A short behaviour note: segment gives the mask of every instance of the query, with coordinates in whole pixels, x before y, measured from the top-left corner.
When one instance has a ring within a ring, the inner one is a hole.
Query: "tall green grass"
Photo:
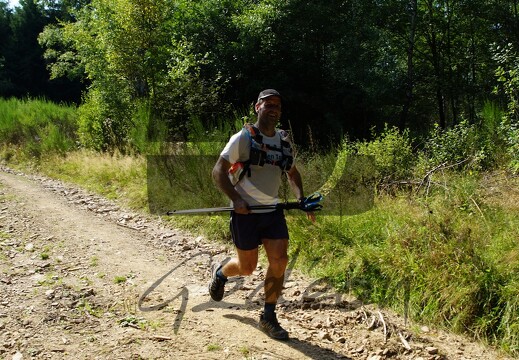
[[[316,225],[303,224],[304,219],[293,218],[290,223],[293,255],[297,252],[303,268],[311,269],[312,275],[327,279],[339,289],[357,296],[364,301],[404,312],[413,319],[470,335],[501,347],[514,354],[519,352],[519,314],[518,310],[519,288],[519,230],[519,208],[511,209],[495,205],[495,195],[485,194],[485,183],[479,178],[468,178],[449,174],[445,180],[449,189],[440,188],[427,198],[410,196],[405,192],[392,196],[384,195],[377,197],[375,207],[367,212],[342,218],[330,216],[320,218]],[[518,190],[512,190],[513,194],[503,193],[498,196],[519,195]]]
[[[77,148],[77,112],[75,107],[60,105],[44,100],[36,99],[30,100],[0,99],[0,142],[2,149],[3,157],[9,159],[16,155],[23,155],[26,159],[33,157],[38,158],[47,153],[55,153],[64,154]],[[16,150],[20,148],[21,152]]]
[[[489,108],[485,128],[463,123],[447,131],[436,129],[423,142],[423,150],[418,150],[408,133],[389,127],[369,141],[350,142],[346,140],[335,150],[323,154],[299,152],[296,162],[303,175],[306,194],[318,190],[327,195],[324,202],[327,212],[323,212],[314,225],[302,213],[290,210],[288,218],[291,240],[291,256],[297,259],[296,266],[331,283],[340,291],[354,294],[364,301],[391,308],[416,320],[464,333],[498,346],[514,355],[519,354],[519,216],[519,179],[500,169],[509,169],[509,162],[500,162],[498,167],[490,160],[496,152],[507,153],[508,140],[499,136],[512,133],[503,130],[495,109]],[[139,147],[164,162],[160,176],[150,176],[149,156],[141,155],[100,154],[86,150],[63,152],[58,145],[39,153],[38,169],[45,174],[79,184],[118,201],[138,211],[148,211],[150,186],[159,190],[158,200],[164,199],[163,211],[170,206],[191,207],[217,206],[221,202],[228,203],[211,182],[210,169],[214,160],[202,161],[218,154],[229,135],[242,125],[238,116],[234,124],[220,123],[206,129],[194,120],[190,125],[191,137],[185,144],[148,144],[141,138]],[[13,107],[7,120],[1,124],[1,140],[5,151],[15,142],[28,154],[33,146],[41,146],[43,133],[50,139],[65,137],[74,143],[74,115],[67,112],[60,115],[69,120],[58,120],[41,110],[45,103],[2,101],[0,107]],[[174,226],[180,226],[205,235],[215,241],[229,241],[228,216],[204,216],[163,217]],[[281,196],[289,200],[291,195],[285,182]],[[173,197],[182,201],[174,203],[165,200]],[[54,126],[58,129],[54,136],[48,129]],[[71,127],[55,125],[61,121]],[[35,133],[41,140],[33,140]],[[18,107],[28,106],[26,111]]]

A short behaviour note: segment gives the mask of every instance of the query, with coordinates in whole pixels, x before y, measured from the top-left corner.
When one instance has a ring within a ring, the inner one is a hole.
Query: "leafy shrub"
[[[441,164],[458,165],[462,168],[480,168],[487,155],[487,152],[481,142],[476,126],[464,120],[450,129],[442,130],[437,123],[426,141],[422,155],[422,159],[428,167],[433,167]]]
[[[494,52],[493,58],[498,64],[495,73],[499,85],[494,90],[495,93],[503,93],[507,98],[507,116],[511,121],[513,123],[519,121],[519,99],[517,91],[519,84],[519,57],[516,51],[510,43],[505,46],[498,46],[493,50]]]
[[[507,153],[508,151],[506,137],[507,130],[503,123],[505,116],[505,111],[495,103],[488,101],[484,103],[484,105],[479,114],[478,130],[482,148],[484,148],[486,153],[486,157],[483,163],[484,167],[488,169],[501,167],[508,158]]]
[[[509,160],[508,166],[513,173],[519,173],[519,124],[511,124],[507,121],[503,121],[502,126],[503,131],[505,135],[505,140],[507,144],[507,153]]]
[[[509,168],[516,174],[519,170],[519,98],[517,90],[519,83],[519,57],[516,51],[511,44],[502,47],[498,46],[493,50],[494,52],[493,58],[498,64],[495,74],[499,84],[494,90],[495,93],[504,94],[507,100],[507,112],[503,118],[502,129],[508,147],[507,152],[509,159]]]
[[[363,155],[374,156],[377,174],[380,182],[387,183],[392,181],[404,179],[411,175],[414,164],[415,164],[411,140],[408,129],[401,131],[395,127],[386,127],[380,135],[375,135],[373,140],[355,143],[354,147],[359,155]]]
[[[106,87],[102,90],[99,88],[91,88],[83,103],[79,109],[79,135],[81,143],[86,147],[104,151],[109,150],[111,151],[116,149],[124,153],[128,150],[129,136],[132,126],[132,117],[134,112],[127,89],[122,88],[118,83],[114,82],[111,86]]]

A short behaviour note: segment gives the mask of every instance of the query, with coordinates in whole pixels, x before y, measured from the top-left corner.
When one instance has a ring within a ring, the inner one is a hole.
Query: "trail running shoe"
[[[260,317],[259,328],[263,331],[270,337],[277,340],[288,340],[289,338],[288,332],[282,328],[277,320],[276,316],[274,316],[274,319],[270,320],[265,319],[263,312]]]
[[[225,282],[227,282],[221,279],[221,278],[217,276],[217,271],[222,268],[222,264],[214,264],[212,267],[212,276],[211,280],[209,284],[209,293],[211,297],[214,301],[221,301],[223,298],[224,294],[224,290]]]

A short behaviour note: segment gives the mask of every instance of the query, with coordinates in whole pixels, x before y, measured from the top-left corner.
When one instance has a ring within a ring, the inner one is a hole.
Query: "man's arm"
[[[249,213],[248,204],[241,197],[232,184],[229,178],[228,173],[231,166],[230,162],[220,156],[212,171],[212,175],[219,189],[233,202],[234,210],[236,213],[245,214]]]
[[[304,196],[303,186],[301,174],[298,170],[294,164],[287,173],[287,178],[290,186],[294,194],[298,200],[301,200]],[[307,212],[307,217],[313,222],[315,222],[315,214],[312,212]]]
[[[290,186],[294,194],[298,200],[304,197],[302,178],[300,173],[294,164],[287,173],[287,178]]]

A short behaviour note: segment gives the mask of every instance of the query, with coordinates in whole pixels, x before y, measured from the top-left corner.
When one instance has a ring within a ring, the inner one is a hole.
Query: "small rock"
[[[311,296],[305,295],[303,295],[303,302],[314,302],[315,300],[315,298]]]
[[[133,219],[134,216],[131,214],[126,214],[126,213],[122,215],[121,218],[121,219],[125,220],[129,220]]]
[[[364,352],[364,347],[362,346],[358,348],[353,351],[355,353],[360,353]]]
[[[426,326],[422,326],[421,329],[422,332],[426,333],[430,332],[430,329]]]
[[[337,342],[342,343],[342,344],[346,343],[346,338],[344,337],[339,337],[337,340]]]
[[[372,356],[371,356],[367,359],[370,360],[380,360],[383,358],[379,355],[374,355]]]
[[[328,332],[320,332],[318,336],[319,339],[322,340],[326,340],[331,341],[333,340]]]
[[[290,282],[285,283],[284,287],[287,289],[295,287],[298,285],[297,282],[293,281],[288,281]]]
[[[45,293],[46,298],[49,300],[53,299],[55,295],[55,291],[51,289],[49,291],[48,289]]]
[[[95,294],[95,290],[92,288],[88,288],[86,289],[82,289],[82,297],[87,297],[96,295]]]
[[[26,243],[25,250],[28,251],[33,251],[34,249],[34,245],[32,243],[28,243],[27,245]]]
[[[428,354],[433,355],[438,354],[438,348],[432,347],[426,347],[425,350],[426,350]]]
[[[22,360],[23,358],[23,354],[19,352],[17,352],[13,355],[12,360]]]

